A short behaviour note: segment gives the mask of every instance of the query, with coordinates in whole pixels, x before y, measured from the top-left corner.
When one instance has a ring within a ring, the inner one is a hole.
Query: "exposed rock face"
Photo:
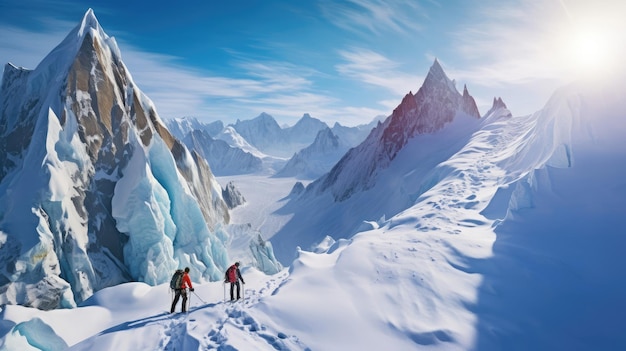
[[[33,111],[27,107],[22,107],[22,105],[33,106],[37,105],[40,99],[36,96],[32,96],[26,92],[26,85],[20,83],[27,80],[31,71],[22,68],[18,68],[10,64],[6,64],[4,70],[4,75],[2,81],[0,100],[0,116],[17,116],[11,120],[4,118],[0,119],[0,135],[5,136],[0,139],[0,183],[10,171],[16,167],[16,161],[30,143],[34,130],[36,118]],[[11,104],[12,101],[23,101],[23,104]]]
[[[221,196],[221,190],[204,159],[191,152],[164,127],[153,104],[136,86],[123,63],[115,41],[104,33],[90,9],[79,25],[32,72],[7,64],[0,92],[0,209],[0,302],[28,305],[44,309],[73,306],[89,297],[97,290],[126,281],[138,280],[153,284],[163,283],[178,264],[189,264],[197,275],[207,279],[219,279],[223,268],[228,264],[225,258],[213,257],[223,245],[212,230],[229,220],[228,208]],[[141,216],[144,227],[127,225]],[[195,242],[200,249],[190,249]]]
[[[475,101],[471,95],[469,93],[467,89],[467,88],[466,84],[464,87],[463,94],[463,101],[461,109],[464,112],[468,115],[480,118],[480,113],[477,106]]]
[[[376,127],[364,142],[349,151],[333,168],[328,174],[308,186],[307,191],[323,192],[330,188],[336,201],[341,201],[346,199],[356,192],[370,188],[375,183],[377,170],[386,168],[410,139],[419,134],[432,133],[441,129],[455,118],[460,113],[468,115],[478,119],[480,116],[474,100],[464,88],[464,95],[459,94],[452,81],[448,78],[436,59],[422,86],[415,95],[409,92],[387,120]]]
[[[245,203],[246,201],[243,196],[235,186],[233,182],[229,182],[223,190],[222,193],[224,200],[230,209],[232,209]]]

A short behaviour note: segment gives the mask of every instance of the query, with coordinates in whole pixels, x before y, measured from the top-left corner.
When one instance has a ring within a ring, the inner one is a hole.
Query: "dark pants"
[[[236,285],[236,290],[237,294],[236,298],[239,299],[240,299],[240,285],[239,281],[235,281],[237,282],[231,282],[230,289],[230,295],[231,301],[235,299],[234,296],[234,289]]]
[[[171,313],[174,313],[177,302],[178,303],[179,299],[182,294],[182,312],[186,312],[187,304],[187,294],[186,289],[175,289],[175,296],[171,306]]]

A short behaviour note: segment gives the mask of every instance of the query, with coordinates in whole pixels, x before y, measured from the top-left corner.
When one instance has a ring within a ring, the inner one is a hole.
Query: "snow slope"
[[[98,292],[80,308],[45,312],[20,306],[5,306],[2,310],[2,348],[10,350],[47,349],[98,350],[103,349],[200,350],[522,350],[618,350],[626,348],[626,337],[621,331],[626,313],[626,277],[622,249],[626,241],[621,223],[626,207],[626,144],[624,140],[626,103],[620,96],[621,89],[591,90],[587,87],[573,86],[559,90],[542,110],[532,115],[510,118],[504,113],[488,115],[460,149],[437,166],[437,181],[404,210],[386,220],[368,223],[370,229],[338,241],[328,238],[314,251],[299,250],[289,268],[269,277],[247,267],[243,270],[247,300],[243,303],[223,304],[224,286],[218,282],[197,285],[188,315],[166,315],[170,299],[165,285],[152,287],[139,283],[125,284]],[[263,201],[246,204],[248,213],[267,214],[269,220],[277,214],[275,205]],[[244,196],[251,201],[269,187],[241,187]],[[244,212],[233,212],[233,222],[245,221]],[[266,178],[284,185],[286,195],[291,185],[283,179]],[[359,217],[359,213],[348,209],[338,215]],[[257,189],[258,195],[247,196],[245,189]],[[369,203],[374,205],[377,196],[370,196]]]

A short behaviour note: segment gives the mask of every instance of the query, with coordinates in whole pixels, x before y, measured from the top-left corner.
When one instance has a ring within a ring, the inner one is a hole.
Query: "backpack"
[[[177,269],[173,275],[170,282],[170,288],[175,290],[177,289],[181,289],[183,277],[183,270],[179,269]]]
[[[237,267],[234,265],[232,265],[227,271],[227,278],[228,282],[235,282],[237,281],[237,277],[236,273]]]

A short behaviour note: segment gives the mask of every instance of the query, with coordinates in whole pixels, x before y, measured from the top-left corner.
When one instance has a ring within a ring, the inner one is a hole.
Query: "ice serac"
[[[43,309],[75,306],[98,290],[127,281],[143,281],[153,285],[165,282],[174,268],[187,264],[197,280],[218,280],[228,262],[224,244],[227,235],[220,228],[229,221],[229,212],[221,194],[221,189],[205,160],[189,150],[165,128],[152,102],[136,85],[123,62],[114,39],[106,35],[90,8],[76,28],[32,71],[7,65],[0,90],[0,259],[0,303],[28,305]]]
[[[364,142],[349,151],[332,169],[329,173],[310,185],[309,191],[324,192],[330,189],[336,201],[343,201],[357,192],[371,188],[375,183],[377,171],[387,167],[409,140],[419,134],[433,133],[440,130],[457,116],[463,114],[479,120],[480,116],[474,100],[465,88],[463,96],[456,90],[454,82],[448,78],[438,61],[435,60],[428,73],[423,84],[415,95],[410,91],[387,119],[373,130]]]
[[[283,267],[276,259],[274,255],[273,249],[271,243],[262,239],[262,238],[259,234],[256,240],[250,240],[249,247],[252,254],[255,260],[257,267],[264,272],[268,274],[275,274],[281,271]]]

